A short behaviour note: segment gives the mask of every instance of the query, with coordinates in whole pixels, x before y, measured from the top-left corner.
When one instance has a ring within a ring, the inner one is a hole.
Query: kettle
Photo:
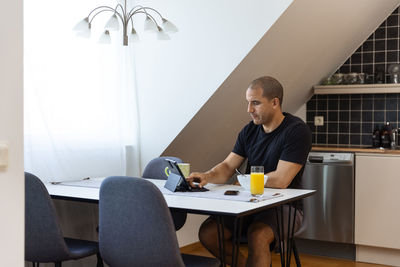
[[[390,82],[393,83],[400,83],[400,64],[390,64],[388,68],[388,72],[390,75]]]

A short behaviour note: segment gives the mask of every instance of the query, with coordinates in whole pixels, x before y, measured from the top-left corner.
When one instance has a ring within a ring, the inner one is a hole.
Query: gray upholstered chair
[[[147,164],[144,170],[142,177],[145,178],[158,179],[162,180],[166,180],[169,178],[168,177],[165,171],[168,166],[168,165],[165,159],[170,159],[180,163],[184,162],[179,158],[175,157],[169,157],[163,156],[165,157],[159,157],[152,160]],[[182,228],[185,223],[187,218],[187,214],[186,212],[178,211],[171,210],[171,213],[176,231],[177,231],[181,228]]]
[[[33,266],[39,266],[39,263],[54,262],[56,266],[61,266],[62,261],[78,259],[97,254],[97,266],[104,266],[99,253],[98,243],[96,242],[67,238],[63,237],[58,221],[54,206],[46,188],[39,178],[34,175],[29,173],[25,173],[25,260],[33,262]]]
[[[105,262],[112,267],[133,267],[137,266],[156,267],[162,266],[166,267],[193,266],[219,266],[219,261],[213,258],[189,255],[181,255],[179,249],[178,243],[171,216],[168,207],[162,194],[158,188],[150,182],[144,179],[118,176],[120,177],[109,177],[104,180],[100,188],[99,211],[99,241],[101,254]]]

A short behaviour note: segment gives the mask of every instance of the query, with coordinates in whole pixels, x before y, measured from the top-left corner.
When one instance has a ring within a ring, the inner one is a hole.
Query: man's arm
[[[291,162],[282,160],[279,160],[276,170],[268,173],[267,172],[268,178],[267,182],[265,186],[267,187],[278,188],[287,188],[290,184],[299,171],[301,170],[302,166],[301,164]]]
[[[195,172],[190,174],[187,180],[193,187],[193,182],[198,182],[201,188],[209,182],[219,184],[225,183],[233,174],[236,168],[240,167],[244,159],[243,157],[233,152],[231,152],[224,161],[218,164],[210,170],[204,173]]]

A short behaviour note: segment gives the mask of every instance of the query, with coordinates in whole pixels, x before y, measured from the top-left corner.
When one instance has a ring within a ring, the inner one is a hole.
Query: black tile
[[[320,111],[326,111],[327,109],[327,100],[319,100],[318,98],[317,103],[317,110]]]
[[[388,51],[387,54],[387,62],[392,62],[394,63],[398,61],[398,52],[396,51]]]
[[[397,122],[397,111],[386,111],[386,121],[393,123],[393,122]]]
[[[361,141],[362,145],[367,145],[371,146],[372,144],[372,135],[362,135],[362,139]]]
[[[341,122],[345,122],[349,121],[349,117],[350,117],[349,111],[339,111],[339,121]]]
[[[347,59],[343,64],[344,65],[349,65],[350,64],[351,56],[348,58]]]
[[[345,145],[349,144],[349,135],[347,134],[340,134],[339,137],[339,144],[343,144]]]
[[[384,110],[385,106],[385,102],[384,99],[379,99],[381,98],[376,99],[375,97],[374,102],[374,110]]]
[[[392,15],[388,17],[387,20],[387,26],[397,26],[398,24],[398,15]]]
[[[386,37],[386,30],[383,28],[379,29],[378,28],[375,32],[375,39],[385,39]]]
[[[387,50],[397,50],[398,48],[398,41],[397,39],[393,39],[391,40],[387,40]]]
[[[342,133],[349,133],[350,129],[350,125],[351,124],[347,123],[340,122],[339,125],[339,132]]]
[[[373,99],[374,95],[372,94],[362,94],[362,99],[368,99],[366,100]]]
[[[351,64],[360,64],[361,62],[361,55],[360,53],[356,53],[352,55],[351,58]]]
[[[316,100],[317,99],[317,95],[314,94],[311,98],[310,100]]]
[[[351,105],[351,110],[360,110],[361,108],[361,100],[354,100],[352,99],[350,103]]]
[[[398,27],[390,27],[392,28],[387,28],[387,38],[397,38],[398,36]]]
[[[350,134],[350,144],[355,145],[360,145],[361,143],[361,136],[356,134],[352,134],[351,136]]]
[[[316,132],[318,132],[318,134],[321,133],[326,133],[327,131],[327,123],[323,123],[325,124],[322,126],[316,126]]]
[[[324,118],[324,122],[327,118],[327,112],[325,111],[317,111],[316,114],[316,116],[323,116]]]
[[[386,105],[385,110],[397,110],[397,99],[386,99]]]
[[[395,93],[388,93],[386,94],[385,95],[386,99],[397,99],[399,96],[399,94]]]
[[[328,144],[337,144],[338,142],[338,135],[336,134],[328,134]]]
[[[343,73],[349,73],[350,71],[350,66],[348,65],[344,65],[340,67],[340,72]]]
[[[400,118],[400,111],[398,111],[398,118]],[[400,121],[399,122],[400,124]],[[399,127],[400,127],[400,126],[399,125]]]
[[[398,12],[399,8],[396,8],[392,13],[392,15],[397,14],[398,14]]]
[[[361,72],[361,65],[357,64],[353,64],[355,65],[351,65],[350,68],[350,72],[359,72],[357,73]]]
[[[340,96],[339,94],[339,99],[342,100],[346,100],[350,99],[350,95],[348,94],[341,94]]]
[[[386,94],[382,93],[378,94],[374,94],[374,98],[377,99],[384,99],[386,96]]]
[[[383,40],[378,40],[380,41],[375,41],[375,51],[384,51],[385,49],[385,41]]]
[[[368,40],[364,42],[363,45],[363,52],[369,51],[373,51],[373,41]]]
[[[364,122],[372,122],[373,112],[371,111],[362,111],[362,117],[361,121]]]
[[[306,121],[310,121],[314,122],[314,118],[316,115],[316,111],[308,111],[307,109],[306,116]]]
[[[312,144],[315,144],[316,142],[316,134],[312,134]]]
[[[350,106],[349,104],[349,100],[344,100],[340,99],[339,105],[339,109],[342,110],[349,110]]]
[[[336,111],[328,111],[328,119],[326,119],[330,122],[338,121],[338,112]]]
[[[362,102],[362,109],[365,110],[372,110],[373,108],[373,99],[363,99]]]
[[[355,52],[362,52],[362,45],[359,47],[358,48]]]
[[[337,104],[339,103],[338,100],[328,100],[328,110],[338,110],[339,105]]]
[[[361,123],[351,123],[350,126],[350,133],[360,133],[361,131]]]
[[[338,100],[339,99],[339,95],[335,94],[331,94],[333,95],[328,95],[328,101],[333,100]]]
[[[375,63],[378,63],[385,62],[385,52],[376,52],[375,55]]]
[[[307,103],[307,110],[316,110],[316,101],[314,100],[309,100]]]
[[[379,28],[384,27],[386,27],[386,20],[384,21],[380,24]]]
[[[316,142],[319,144],[326,144],[327,140],[326,139],[326,134],[317,134],[316,138]]]
[[[372,40],[374,37],[374,33],[372,33],[368,38],[367,40]]]
[[[327,95],[317,95],[317,100],[327,100]]]
[[[384,122],[384,111],[374,111],[374,119],[373,117],[374,122]]]
[[[361,120],[361,111],[351,111],[350,116],[350,120],[353,122],[360,122]]]
[[[329,122],[328,125],[328,133],[337,133],[338,131],[338,123],[333,123]]]
[[[373,124],[371,123],[362,123],[362,130],[361,128],[362,133],[371,134],[372,134],[373,130]]]
[[[367,75],[373,74],[374,73],[373,66],[372,64],[368,64],[368,65],[363,64],[363,69],[362,71]],[[365,77],[366,82],[367,81],[367,77]]]
[[[371,52],[367,53],[363,53],[362,58],[363,56],[363,64],[370,63],[374,62],[373,61],[373,53]]]
[[[362,98],[362,94],[351,94],[350,96],[351,100],[355,100],[354,99],[358,100]]]

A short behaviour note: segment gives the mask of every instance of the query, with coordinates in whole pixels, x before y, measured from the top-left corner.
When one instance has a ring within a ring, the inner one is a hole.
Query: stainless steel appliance
[[[305,239],[343,243],[354,243],[354,154],[350,153],[324,153],[310,152],[302,178],[303,188],[317,190],[316,194],[308,198],[304,199],[304,218],[307,224],[307,229],[297,237]]]

